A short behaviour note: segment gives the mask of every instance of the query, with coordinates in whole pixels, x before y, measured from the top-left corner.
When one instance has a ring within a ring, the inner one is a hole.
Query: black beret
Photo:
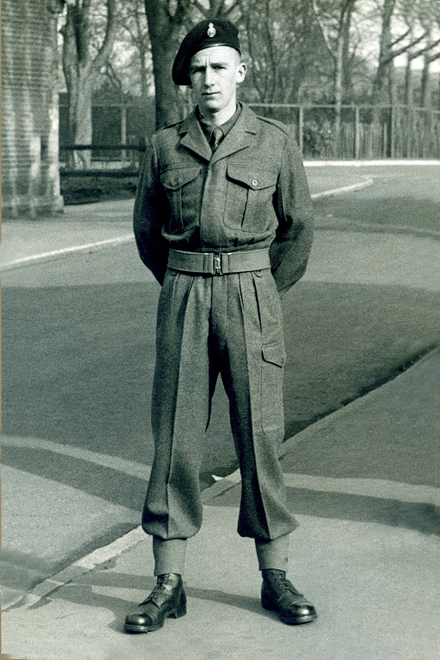
[[[190,61],[194,54],[201,50],[214,46],[228,46],[233,48],[240,53],[240,46],[237,28],[228,19],[208,19],[202,21],[193,27],[183,40],[175,59],[172,70],[172,77],[175,84],[180,85],[189,85],[190,82],[188,74]]]

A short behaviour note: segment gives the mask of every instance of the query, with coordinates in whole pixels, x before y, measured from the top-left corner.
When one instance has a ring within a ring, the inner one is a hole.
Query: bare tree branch
[[[425,33],[419,37],[403,47],[395,51],[390,52],[389,56],[383,60],[383,65],[386,66],[390,62],[400,55],[405,53],[416,45],[426,37],[426,33]]]
[[[107,24],[106,31],[103,43],[94,61],[94,69],[99,70],[107,61],[111,51],[112,50],[117,27],[116,20],[116,0],[107,0]]]

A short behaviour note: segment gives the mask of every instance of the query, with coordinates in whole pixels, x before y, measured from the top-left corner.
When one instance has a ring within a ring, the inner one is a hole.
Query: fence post
[[[125,104],[121,104],[121,140],[123,145],[127,144],[127,110]],[[124,149],[121,153],[121,157],[123,161],[127,161],[127,154]]]
[[[146,147],[146,138],[142,136],[139,139],[138,145],[139,165],[139,172],[140,172],[143,159],[145,157]]]
[[[393,103],[390,108],[390,137],[389,135],[390,143],[390,158],[394,158],[396,153],[395,144],[395,107]]]
[[[357,159],[359,158],[360,138],[359,131],[360,133],[360,111],[359,106],[355,105],[354,128],[354,158]]]
[[[299,107],[298,129],[298,141],[299,147],[301,154],[303,154],[304,144],[304,124],[303,107],[301,104]]]
[[[408,158],[412,157],[413,132],[413,128],[412,124],[413,120],[413,115],[412,108],[409,104],[407,107],[407,121],[406,152],[406,157]]]

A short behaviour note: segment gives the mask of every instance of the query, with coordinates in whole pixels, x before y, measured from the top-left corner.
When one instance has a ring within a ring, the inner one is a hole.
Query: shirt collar
[[[202,115],[197,105],[196,111],[196,115],[204,133],[209,143],[214,129],[217,126],[211,122],[207,121]],[[224,137],[227,134],[236,122],[241,112],[241,104],[237,103],[236,111],[232,117],[218,127],[222,130]]]

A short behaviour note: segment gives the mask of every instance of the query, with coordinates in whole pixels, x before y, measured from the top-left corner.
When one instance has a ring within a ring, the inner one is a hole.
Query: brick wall
[[[27,215],[34,216],[38,213],[62,211],[62,198],[60,194],[58,156],[58,98],[55,90],[56,78],[56,15],[49,12],[47,0],[2,0],[2,213],[7,216]]]

